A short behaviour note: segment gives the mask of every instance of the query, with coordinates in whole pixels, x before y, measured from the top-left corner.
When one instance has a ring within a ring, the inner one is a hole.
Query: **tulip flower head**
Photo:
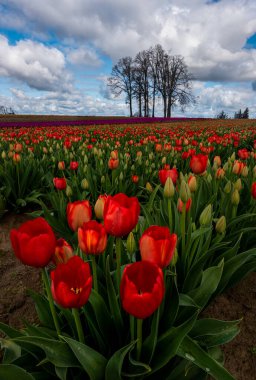
[[[108,196],[108,197],[105,203],[103,216],[104,218],[104,225],[108,234],[112,235],[116,237],[121,237],[126,235],[133,230],[136,225],[138,221],[140,210],[139,200],[135,197],[128,197],[126,194],[120,193],[113,196]]]
[[[87,222],[91,220],[92,214],[92,209],[90,205],[88,200],[84,200],[82,201],[77,201],[68,203],[66,211],[68,224],[70,228],[74,231],[77,231],[79,227],[82,227],[83,223]]]
[[[190,162],[190,167],[193,173],[196,174],[202,174],[206,171],[208,159],[208,155],[198,154],[196,155],[192,155]]]
[[[53,297],[57,304],[58,304],[64,308],[79,308],[85,305],[89,298],[91,292],[92,286],[92,276],[90,270],[89,262],[85,263],[79,256],[72,256],[67,262],[63,264],[59,264],[56,269],[51,272],[51,288]]]
[[[33,220],[24,223],[17,229],[12,229],[10,233],[10,237],[13,249],[16,256],[23,264],[28,265],[34,267],[45,267],[49,263],[52,258],[54,254],[56,245],[56,239],[52,229],[45,219],[40,217]]]
[[[82,227],[78,228],[78,240],[79,246],[82,251],[87,254],[91,254],[96,255],[103,253],[105,251],[107,243],[107,234],[104,226],[100,223],[94,220],[82,224]]]
[[[141,261],[126,266],[124,270],[120,286],[120,296],[124,310],[137,318],[144,319],[153,314],[156,309],[160,306],[164,296],[164,282],[162,269],[155,264],[149,261]]]
[[[177,234],[171,234],[168,227],[155,226],[151,226],[145,230],[140,239],[139,243],[142,260],[147,260],[152,262],[156,264],[161,268],[167,267],[170,263],[172,259],[177,242]]]
[[[67,183],[66,184],[66,179],[64,178],[54,178],[53,181],[54,185],[57,190],[62,190],[66,189]]]

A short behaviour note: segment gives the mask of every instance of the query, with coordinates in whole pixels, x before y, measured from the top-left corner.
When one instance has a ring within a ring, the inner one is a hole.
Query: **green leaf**
[[[123,322],[121,314],[119,305],[117,299],[117,298],[111,276],[109,264],[109,256],[107,256],[106,263],[106,280],[108,297],[109,305],[111,312],[111,313],[113,317],[117,332],[120,336],[123,329]]]
[[[35,380],[35,378],[29,373],[23,369],[17,366],[10,364],[3,364],[1,365],[0,366],[0,379],[7,380],[12,380],[16,379],[23,380]]]
[[[156,347],[155,354],[151,362],[152,372],[153,373],[157,371],[166,365],[176,354],[180,345],[184,338],[189,332],[192,328],[197,318],[198,314],[196,311],[185,323],[177,327],[172,327],[159,337]]]
[[[107,342],[110,341],[113,336],[113,332],[115,328],[115,327],[112,320],[106,305],[103,299],[100,294],[98,294],[93,288],[89,299],[89,303],[90,303],[95,314],[96,319],[98,326],[98,327],[104,338]]]
[[[206,345],[207,347],[211,347],[221,345],[229,342],[239,333],[239,329],[238,325],[241,320],[231,321],[224,321],[208,318],[204,319],[197,320],[194,326],[189,335],[199,341]]]
[[[88,346],[73,339],[67,337],[61,336],[67,343],[81,365],[85,371],[89,376],[91,380],[102,380],[104,377],[105,368],[107,363],[107,359],[99,353]]]
[[[11,363],[21,356],[21,350],[20,346],[19,346],[12,341],[10,340],[4,339],[0,339],[0,345],[1,349],[4,349],[4,357],[3,355],[2,363],[6,364],[10,364]]]
[[[189,295],[180,293],[179,296],[179,304],[180,306],[191,307],[200,308],[195,302]]]
[[[136,342],[137,341],[134,341],[129,344],[128,345],[123,347],[114,353],[112,357],[109,360],[106,367],[105,374],[105,380],[114,380],[112,379],[119,380],[123,380],[121,375],[122,371],[122,368],[125,357],[130,350],[135,346]]]
[[[129,360],[127,366],[128,368],[123,371],[122,374],[125,377],[131,378],[133,379],[137,377],[141,378],[142,377],[150,373],[152,371],[151,370],[150,366],[146,364],[133,359],[131,354],[132,352],[132,348],[129,353]]]
[[[57,376],[58,376],[58,378],[62,380],[66,380],[67,372],[68,368],[64,367],[55,367],[55,371]]]
[[[45,296],[44,296],[34,291],[30,289],[26,291],[28,292],[28,293],[32,298],[35,303],[36,310],[40,321],[43,325],[54,329],[54,324],[48,301]]]
[[[66,343],[58,341],[53,339],[49,339],[41,337],[36,337],[29,336],[13,339],[16,344],[28,343],[37,347],[38,347],[44,351],[46,356],[46,359],[56,366],[59,367],[78,367],[79,365],[73,353],[70,349]]]
[[[235,380],[233,376],[219,363],[215,360],[200,347],[197,343],[187,336],[184,339],[179,347],[177,354],[182,357],[190,361],[202,369],[217,380]]]
[[[0,322],[0,331],[2,331],[6,336],[10,338],[14,338],[19,337],[24,335],[24,333],[9,326],[5,324]]]
[[[202,277],[201,283],[199,287],[189,292],[188,291],[188,296],[192,298],[196,304],[203,308],[207,303],[217,288],[219,284],[222,274],[224,265],[224,261],[222,260],[219,264],[218,266],[208,268],[203,272]]]

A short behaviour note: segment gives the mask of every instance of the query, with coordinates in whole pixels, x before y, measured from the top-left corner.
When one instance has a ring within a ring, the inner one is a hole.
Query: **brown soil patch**
[[[19,328],[25,325],[22,321],[26,320],[29,322],[37,321],[35,308],[32,300],[27,293],[27,289],[32,289],[39,292],[41,288],[41,279],[40,270],[23,265],[15,256],[12,250],[9,237],[10,230],[13,228],[17,228],[29,218],[25,215],[7,215],[0,220],[0,321],[9,324],[10,326]]]
[[[238,285],[224,294],[218,297],[207,309],[204,313],[204,316],[225,320],[243,319],[240,326],[242,331],[234,340],[223,347],[225,355],[225,366],[237,380],[256,380],[256,374],[256,273],[253,273]],[[0,321],[18,328],[22,327],[24,319],[30,322],[37,322],[37,318],[33,302],[26,292],[29,288],[39,292],[42,288],[41,281],[40,270],[25,266],[19,262],[14,255],[11,246],[9,238],[9,233],[12,228],[17,228],[25,221],[29,218],[25,215],[11,215],[9,214],[0,220]]]

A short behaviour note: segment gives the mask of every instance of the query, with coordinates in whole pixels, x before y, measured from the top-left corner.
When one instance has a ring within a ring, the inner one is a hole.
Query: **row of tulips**
[[[19,376],[26,380],[46,378],[53,379],[155,379],[159,376],[168,380],[206,379],[209,374],[217,380],[234,379],[223,367],[220,345],[233,339],[239,331],[239,321],[221,321],[210,318],[202,318],[200,314],[214,297],[227,289],[256,268],[255,229],[256,211],[255,127],[230,125],[230,129],[201,122],[184,128],[177,126],[145,126],[108,128],[65,128],[58,130],[37,128],[31,133],[25,129],[2,132],[0,173],[2,197],[9,207],[21,208],[30,203],[38,207],[31,215],[36,218],[24,224],[17,230],[12,230],[10,236],[14,252],[24,264],[42,268],[45,294],[30,293],[37,307],[40,325],[28,325],[21,332],[1,323],[0,328],[6,337],[0,342],[5,351],[0,375]]]

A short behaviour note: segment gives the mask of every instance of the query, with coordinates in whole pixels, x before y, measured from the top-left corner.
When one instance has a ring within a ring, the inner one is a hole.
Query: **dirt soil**
[[[256,380],[256,273],[253,273],[238,285],[224,294],[218,297],[207,309],[204,313],[204,316],[226,320],[233,320],[243,318],[240,326],[241,330],[240,334],[231,342],[222,347],[225,354],[225,366],[237,380]],[[21,264],[15,257],[12,251],[9,238],[9,233],[12,228],[17,228],[25,221],[29,218],[25,215],[11,215],[9,214],[0,219],[0,321],[8,324],[14,327],[20,328],[24,325],[23,320],[25,319],[30,322],[37,322],[37,318],[33,302],[26,292],[29,288],[37,291],[41,291],[41,281],[40,270],[28,267]]]

